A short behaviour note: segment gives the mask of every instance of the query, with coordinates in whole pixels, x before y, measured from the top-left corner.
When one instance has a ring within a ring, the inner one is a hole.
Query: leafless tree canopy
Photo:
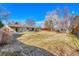
[[[53,28],[54,30],[54,25],[58,25],[58,23],[60,11],[61,10],[57,9],[56,10],[48,12],[46,16],[45,17],[46,22],[48,22],[48,28],[50,28],[52,32]],[[47,23],[46,26],[47,28]]]
[[[51,28],[55,28],[53,27],[57,25],[58,26],[58,30],[61,30],[65,32],[72,32],[73,27],[76,26],[77,26],[78,23],[79,22],[74,19],[75,17],[76,16],[72,13],[73,14],[70,13],[68,8],[66,6],[64,9],[63,8],[61,13],[60,9],[57,9],[53,11],[48,12],[46,16],[45,15],[45,20],[48,21],[49,25],[50,24],[48,28],[50,27]],[[61,20],[60,15],[61,14],[63,14],[62,19],[64,20]]]
[[[0,19],[1,21],[6,20],[7,23],[10,15],[10,12],[9,12],[4,8],[0,6]]]
[[[31,19],[27,19],[26,21],[26,25],[31,26],[35,26],[35,20]]]

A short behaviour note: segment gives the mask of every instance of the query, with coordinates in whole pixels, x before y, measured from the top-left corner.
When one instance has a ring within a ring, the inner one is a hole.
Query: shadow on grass
[[[0,56],[55,56],[55,55],[49,52],[44,49],[33,46],[27,45],[15,39],[21,35],[12,35],[14,36],[9,44],[3,45],[0,46]]]

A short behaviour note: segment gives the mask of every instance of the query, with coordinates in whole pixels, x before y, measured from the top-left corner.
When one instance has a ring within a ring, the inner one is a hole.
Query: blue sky
[[[47,12],[54,10],[57,8],[63,9],[64,7],[68,7],[70,11],[70,14],[73,10],[75,13],[75,15],[79,15],[79,4],[75,3],[77,4],[72,3],[68,4],[70,3],[3,3],[5,4],[0,4],[1,6],[7,9],[7,12],[8,10],[11,14],[10,19],[14,21],[22,22],[29,18],[31,18],[35,20],[35,21],[39,23],[43,21]]]

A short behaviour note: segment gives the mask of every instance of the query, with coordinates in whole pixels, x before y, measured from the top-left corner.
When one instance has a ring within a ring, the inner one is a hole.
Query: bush
[[[1,29],[4,25],[1,20],[0,22],[0,27]]]
[[[5,45],[3,44],[9,43],[11,36],[9,32],[6,32],[2,30],[0,30],[0,45]]]

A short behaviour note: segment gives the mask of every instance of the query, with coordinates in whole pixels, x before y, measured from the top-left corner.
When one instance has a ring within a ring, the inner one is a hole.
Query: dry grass
[[[25,44],[38,47],[42,48],[48,51],[53,54],[58,55],[79,55],[79,39],[78,41],[79,38],[78,38],[73,35],[69,33],[62,33],[52,32],[43,31],[39,32],[25,32],[24,35],[23,35],[17,39]]]

